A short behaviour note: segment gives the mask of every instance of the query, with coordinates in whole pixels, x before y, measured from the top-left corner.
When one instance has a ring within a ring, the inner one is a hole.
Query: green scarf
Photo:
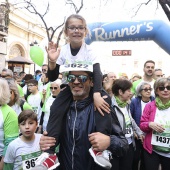
[[[170,107],[170,100],[165,104],[163,104],[159,97],[156,97],[155,102],[156,100],[156,106],[157,106],[159,110],[164,110]]]
[[[127,104],[127,102],[122,102],[116,95],[115,97],[116,101],[119,107],[124,108]]]

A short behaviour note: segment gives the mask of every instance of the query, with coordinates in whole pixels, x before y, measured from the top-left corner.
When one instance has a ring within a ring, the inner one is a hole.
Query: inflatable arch
[[[91,34],[90,38],[86,37],[86,43],[89,44],[93,42],[94,41],[141,41],[152,40],[156,43],[169,54],[170,54],[170,25],[169,25],[164,22],[160,20],[152,20],[154,21],[148,20],[150,21],[125,22],[116,22],[108,23],[100,22],[89,24],[88,25],[89,30]]]

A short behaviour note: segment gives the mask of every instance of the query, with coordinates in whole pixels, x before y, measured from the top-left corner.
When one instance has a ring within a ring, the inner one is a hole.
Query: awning
[[[33,62],[24,57],[20,56],[16,57],[15,57],[8,60],[5,60],[9,63],[14,63],[27,64],[35,64]]]

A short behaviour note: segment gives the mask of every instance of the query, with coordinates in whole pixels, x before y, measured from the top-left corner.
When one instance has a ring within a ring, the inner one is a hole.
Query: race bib
[[[170,148],[170,116],[169,112],[170,114],[170,110],[168,107],[168,109],[161,111],[163,110],[160,110],[156,109],[155,119],[154,122],[161,124],[164,128],[165,129],[163,133],[160,133],[153,131],[152,135],[151,144],[156,146],[160,146],[168,148]]]
[[[132,136],[133,135],[133,131],[131,126],[130,126],[126,127],[125,131],[126,129],[125,133],[125,137],[128,138]]]
[[[22,160],[23,170],[28,170],[34,167],[35,167],[35,162],[41,154],[43,152],[39,151],[38,152],[34,152],[29,154],[23,155],[22,156]]]
[[[72,64],[68,63],[70,64],[66,63],[68,64],[62,65],[60,67],[60,71],[61,73],[65,72],[74,71],[88,71],[93,72],[93,64],[90,62],[77,62],[75,63],[70,63]]]
[[[152,135],[151,145],[152,144],[153,145],[165,147],[170,148],[170,134],[168,133],[161,133],[161,134],[154,131]]]

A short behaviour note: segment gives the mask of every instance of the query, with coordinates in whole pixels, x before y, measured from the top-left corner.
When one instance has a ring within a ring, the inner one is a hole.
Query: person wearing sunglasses
[[[50,114],[50,108],[53,102],[59,93],[60,91],[61,80],[59,79],[58,79],[55,81],[50,83],[50,96],[46,98],[46,91],[43,92],[44,96],[43,94],[42,104],[40,105],[44,106],[41,116],[39,128],[43,130],[41,131],[43,132],[48,130],[46,128]],[[42,128],[41,127],[42,125]]]
[[[42,73],[47,73],[48,69],[48,65],[47,64],[43,64],[42,67]]]
[[[146,82],[141,82],[138,86],[136,92],[136,97],[134,98],[132,98],[130,105],[130,109],[132,117],[135,121],[138,126],[140,126],[140,121],[144,108],[146,105],[148,103],[154,100],[154,98],[151,94],[152,89],[150,83]],[[139,160],[140,162],[140,170],[146,170],[144,169],[143,156],[143,148],[141,140],[137,138],[135,138],[136,149],[134,155],[133,163],[132,166],[132,170],[134,170],[138,169],[139,165]]]
[[[49,119],[47,126],[47,132],[49,127],[53,127],[53,133],[55,133],[55,129],[60,125],[62,120],[62,130],[57,142],[60,144],[59,152],[58,156],[60,164],[60,169],[63,170],[78,169],[95,170],[93,169],[99,170],[107,168],[110,169],[111,165],[109,161],[109,155],[113,155],[120,156],[126,152],[128,148],[127,140],[126,139],[117,120],[116,114],[107,114],[106,111],[104,117],[100,115],[99,111],[94,109],[93,92],[93,84],[92,71],[73,71],[68,72],[67,78],[68,84],[72,94],[73,101],[67,104],[70,106],[64,106],[69,108],[63,119],[56,122],[57,117],[51,113]],[[47,164],[52,157],[52,153],[48,154],[46,150],[52,147],[50,146],[56,146],[56,142],[55,138],[48,135],[41,138],[40,143],[41,149],[45,151],[37,161],[35,169]],[[104,90],[102,94],[109,105],[111,105],[111,100],[108,94]],[[58,165],[58,161],[54,160],[55,164]],[[90,149],[92,145],[93,149]],[[94,162],[94,156],[96,160]],[[114,169],[114,165],[112,168]],[[97,164],[93,163],[96,162]],[[97,166],[100,165],[101,167]],[[100,161],[103,160],[103,162]]]
[[[154,84],[154,88],[155,96],[156,96],[155,101],[153,101],[147,104],[144,109],[143,114],[141,118],[140,125],[141,130],[145,133],[145,138],[143,143],[144,151],[144,159],[145,169],[148,170],[152,169],[154,170],[158,169],[160,163],[161,165],[163,170],[169,170],[170,164],[170,143],[169,145],[170,139],[170,108],[170,80],[167,78],[161,78],[156,80]]]

